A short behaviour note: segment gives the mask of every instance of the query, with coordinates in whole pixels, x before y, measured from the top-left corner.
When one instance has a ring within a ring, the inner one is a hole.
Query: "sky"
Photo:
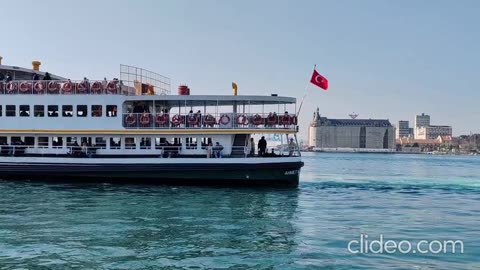
[[[412,126],[415,115],[423,112],[430,115],[434,125],[452,125],[454,135],[480,133],[480,93],[478,85],[480,58],[480,15],[480,1],[407,0],[397,1],[376,0],[296,1],[291,0],[239,1],[221,0],[93,1],[89,0],[77,1],[10,1],[0,0],[0,55],[4,57],[3,64],[30,67],[31,60],[41,60],[41,70],[73,79],[119,77],[119,63],[142,67],[172,78],[172,91],[180,83],[188,84],[193,94],[232,94],[231,81],[237,82],[240,94],[272,94],[296,97],[298,102],[307,95],[300,114],[300,134],[304,139],[314,110],[319,107],[321,115],[332,118],[348,118],[351,112],[359,113],[359,118],[374,118],[389,119],[394,125],[399,120],[410,120]],[[308,83],[315,63],[318,71],[329,80],[329,90],[324,91]]]

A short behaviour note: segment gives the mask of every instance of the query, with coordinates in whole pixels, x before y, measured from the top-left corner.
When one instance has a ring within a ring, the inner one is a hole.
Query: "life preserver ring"
[[[8,82],[6,85],[6,90],[7,94],[13,94],[17,91],[18,87],[18,84],[15,82]]]
[[[188,123],[191,125],[196,125],[198,122],[198,118],[194,115],[190,115],[192,116],[188,116]]]
[[[46,87],[46,83],[43,81],[39,81],[34,83],[34,90],[36,94],[43,94]]]
[[[118,90],[118,89],[117,85],[118,81],[110,81],[109,83],[108,81],[107,88],[107,93],[110,94],[117,94]]]
[[[253,117],[253,120],[252,121],[255,126],[257,126],[263,123],[263,119],[259,114],[255,114]]]
[[[242,114],[239,114],[236,118],[236,123],[240,125],[244,125],[247,124],[248,119],[247,119],[246,115]]]
[[[60,84],[58,82],[54,81],[50,81],[47,86],[47,89],[50,94],[58,94],[60,89]]]
[[[72,93],[73,87],[73,83],[72,83],[68,81],[69,82],[65,82],[62,86],[62,93],[64,94],[68,94]]]
[[[126,116],[125,119],[125,123],[130,126],[131,126],[135,125],[136,121],[136,117],[132,114],[130,114]]]
[[[88,91],[88,83],[87,81],[83,81],[77,84],[77,93],[84,94],[86,94]]]
[[[213,116],[209,114],[205,116],[205,118],[204,123],[208,125],[214,125],[216,122],[215,116],[214,118]]]
[[[282,118],[282,124],[285,125],[290,125],[291,123],[291,117],[288,115],[284,115]]]
[[[155,119],[155,123],[158,125],[165,125],[167,123],[167,119],[166,115],[162,114],[161,115],[157,115]]]
[[[225,114],[224,114],[220,117],[219,122],[219,123],[223,125],[227,125],[231,122],[229,121],[231,120],[229,115]]]
[[[267,118],[267,122],[269,125],[273,125],[276,124],[277,120],[275,116],[273,115],[269,115]]]
[[[98,81],[96,81],[91,84],[91,92],[95,94],[101,94],[103,89],[102,90],[103,86],[102,88],[102,83]]]
[[[298,120],[297,116],[292,116],[291,119],[292,119],[292,123],[293,125],[297,125],[298,121]]]
[[[177,126],[180,125],[181,121],[180,120],[180,115],[177,114],[173,116],[172,120],[172,124],[173,126]]]
[[[150,115],[146,113],[145,113],[141,115],[139,121],[141,125],[149,125],[150,123]]]
[[[29,92],[31,89],[31,84],[28,82],[24,82],[26,81],[22,82],[21,82],[19,86],[19,90],[20,92],[25,94]]]

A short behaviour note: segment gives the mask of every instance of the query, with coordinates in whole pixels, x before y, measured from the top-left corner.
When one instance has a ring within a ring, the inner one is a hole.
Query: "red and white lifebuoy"
[[[190,115],[192,116],[188,116],[188,123],[191,125],[196,125],[198,122],[198,118],[194,115]]]
[[[146,113],[145,113],[141,115],[139,120],[141,125],[149,125],[150,123],[150,115]]]
[[[54,81],[50,81],[47,86],[47,89],[48,93],[53,94],[58,94],[60,89],[60,84],[58,82]]]
[[[205,118],[204,123],[208,125],[212,125],[216,124],[216,120],[214,116],[213,118],[213,116],[209,114],[205,116]]]
[[[24,94],[29,93],[31,90],[31,83],[29,82],[24,81],[20,83],[19,87],[19,91]]]
[[[102,83],[98,81],[96,81],[91,84],[91,92],[94,94],[101,94],[103,89],[102,90],[103,86],[102,88]]]
[[[83,81],[77,84],[77,93],[84,94],[86,94],[88,91],[88,83],[87,81]]]
[[[257,126],[263,123],[263,119],[259,114],[255,114],[253,117],[252,122],[255,126]]]
[[[46,87],[46,83],[43,81],[38,81],[34,83],[34,92],[37,94],[43,94]]]
[[[118,90],[118,81],[110,81],[107,85],[107,93],[110,94],[117,94]]]
[[[229,115],[225,114],[224,114],[220,117],[219,122],[219,123],[223,125],[227,125],[229,124],[231,120]]]
[[[267,123],[270,125],[275,125],[277,121],[276,117],[277,118],[275,115],[269,115],[267,118]]]
[[[172,121],[172,125],[175,126],[179,126],[181,122],[181,116],[177,114],[173,116]]]
[[[239,125],[246,125],[248,121],[248,120],[246,116],[247,115],[242,114],[239,114],[236,118],[236,123]]]
[[[132,126],[135,125],[136,121],[136,117],[132,114],[130,114],[125,117],[125,122],[128,126]]]
[[[156,116],[155,121],[156,124],[161,126],[166,124],[167,122],[167,118],[165,114],[160,114]]]
[[[282,118],[282,124],[285,125],[290,125],[291,123],[291,117],[288,115],[284,115]]]
[[[64,83],[63,82],[62,89],[62,93],[64,94],[68,94],[72,93],[73,89],[73,83],[69,81],[68,81]]]
[[[18,84],[15,82],[8,82],[6,85],[6,93],[9,94],[14,94],[17,90],[18,88]]]

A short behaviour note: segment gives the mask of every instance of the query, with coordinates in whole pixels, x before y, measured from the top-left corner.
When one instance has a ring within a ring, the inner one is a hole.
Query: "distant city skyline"
[[[2,39],[0,51],[4,64],[29,67],[32,60],[42,60],[41,69],[74,79],[88,78],[118,77],[118,65],[123,63],[142,67],[171,77],[173,90],[180,82],[189,84],[193,94],[231,94],[231,81],[237,82],[239,94],[276,94],[296,97],[300,104],[315,63],[319,72],[329,80],[329,88],[326,92],[311,84],[300,117],[301,137],[305,139],[313,111],[320,106],[320,113],[330,118],[349,118],[348,114],[355,112],[362,118],[374,118],[389,119],[395,126],[400,119],[413,123],[415,115],[423,112],[432,116],[432,124],[452,125],[454,135],[480,133],[479,106],[480,92],[476,90],[480,53],[478,49],[480,38],[477,28],[480,23],[480,2],[464,0],[459,6],[450,1],[383,1],[377,0],[355,1],[209,1],[87,1],[76,2],[31,0],[8,3],[9,12],[2,12]]]

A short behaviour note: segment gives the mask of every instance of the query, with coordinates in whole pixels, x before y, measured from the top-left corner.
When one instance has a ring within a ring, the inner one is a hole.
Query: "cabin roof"
[[[239,95],[235,96],[236,95],[155,95],[147,96],[143,95],[141,96],[129,96],[125,99],[128,101],[141,101],[145,100],[164,101],[167,105],[176,106],[180,105],[183,106],[224,106],[237,104],[238,105],[265,105],[288,104],[295,104],[297,99],[292,97],[274,96]]]

